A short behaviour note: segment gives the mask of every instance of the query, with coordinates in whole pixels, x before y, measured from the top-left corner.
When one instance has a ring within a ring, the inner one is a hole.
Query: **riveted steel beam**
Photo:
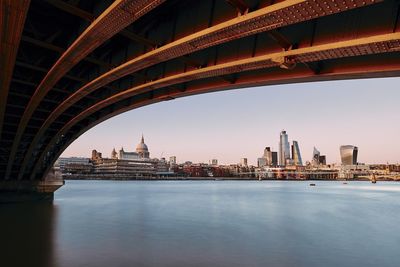
[[[59,0],[47,0],[45,1],[57,8],[66,12],[79,17],[87,21],[91,22],[95,20],[95,16],[91,13],[81,9],[75,6],[63,1]],[[119,34],[131,40],[150,47],[154,47],[158,45],[154,42],[148,39],[138,35],[128,30],[124,29]]]
[[[63,48],[50,43],[26,36],[22,36],[22,41],[50,50],[61,54],[65,52],[65,48],[64,50]],[[112,69],[116,66],[101,60],[91,57],[86,57],[82,60],[84,60],[93,64],[104,67],[108,69]],[[146,77],[137,73],[133,73],[132,76],[135,77],[140,77],[141,79],[145,79]],[[47,70],[43,68],[38,69],[41,71],[47,72]],[[64,77],[68,77],[67,75]]]

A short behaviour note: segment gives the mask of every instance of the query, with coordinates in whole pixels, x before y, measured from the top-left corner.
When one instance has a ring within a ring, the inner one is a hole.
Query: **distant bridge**
[[[0,190],[14,190],[24,183],[24,190],[35,190],[40,180],[43,185],[53,163],[69,144],[90,128],[107,119],[126,111],[158,102],[201,93],[254,86],[341,79],[400,76],[400,29],[398,0],[249,0],[84,0],[67,1],[55,0],[0,0],[0,181]]]

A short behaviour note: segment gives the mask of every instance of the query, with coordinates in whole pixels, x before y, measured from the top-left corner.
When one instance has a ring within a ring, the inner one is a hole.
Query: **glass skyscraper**
[[[312,165],[314,166],[318,166],[319,165],[320,151],[317,150],[315,146],[313,149]]]
[[[279,165],[284,166],[286,165],[286,161],[289,160],[290,160],[290,145],[288,141],[288,136],[286,133],[286,131],[282,131],[280,134],[279,151]]]
[[[358,147],[351,145],[344,145],[340,147],[340,150],[342,165],[356,165],[357,163]]]
[[[292,157],[294,165],[298,166],[302,166],[303,165],[301,155],[299,146],[297,141],[293,141],[292,150]]]

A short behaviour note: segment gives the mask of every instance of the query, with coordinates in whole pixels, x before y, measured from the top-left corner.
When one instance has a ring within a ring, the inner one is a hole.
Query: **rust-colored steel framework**
[[[0,180],[5,184],[43,181],[55,160],[70,143],[91,127],[111,117],[131,109],[158,102],[201,93],[262,85],[342,79],[400,76],[400,26],[399,18],[400,0],[228,0],[118,0],[114,1],[78,0],[73,1],[51,0],[0,0],[1,57],[0,62]]]

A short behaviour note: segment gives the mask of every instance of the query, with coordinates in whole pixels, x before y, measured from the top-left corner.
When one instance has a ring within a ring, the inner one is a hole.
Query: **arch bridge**
[[[67,146],[88,129],[105,120],[123,112],[146,105],[195,94],[254,86],[327,80],[400,76],[400,29],[398,0],[158,0],[0,0],[0,191],[53,192],[59,185],[51,183],[49,172],[54,162]]]

